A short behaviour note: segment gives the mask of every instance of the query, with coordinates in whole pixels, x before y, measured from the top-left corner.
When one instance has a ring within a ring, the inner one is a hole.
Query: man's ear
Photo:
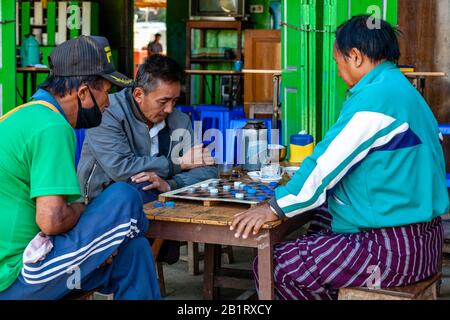
[[[144,98],[145,93],[144,92],[142,88],[138,87],[134,89],[132,94],[135,100],[138,104],[140,107],[142,103]]]
[[[362,65],[364,61],[364,57],[360,50],[356,48],[352,48],[350,52],[350,60],[354,67],[356,68],[360,68]]]
[[[87,97],[89,93],[88,90],[88,86],[84,84],[78,88],[77,95],[80,99],[83,103]]]

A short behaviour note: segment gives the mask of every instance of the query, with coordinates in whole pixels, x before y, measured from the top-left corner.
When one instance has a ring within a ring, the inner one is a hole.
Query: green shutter
[[[300,33],[295,29],[284,26],[282,29],[282,93],[282,120],[283,124],[282,129],[283,143],[287,144],[292,133],[297,132],[302,128],[306,128],[307,124],[307,112],[304,99],[305,95],[302,89],[305,87],[305,71],[304,73],[305,63],[304,59],[305,48],[304,39],[300,37]],[[282,21],[294,26],[300,26],[301,13],[304,1],[294,1],[284,0],[282,4]]]
[[[398,7],[397,0],[282,0],[282,13],[284,25],[282,27],[282,99],[283,143],[288,145],[290,136],[304,129],[314,137],[316,141],[320,141],[328,130],[336,121],[346,97],[347,88],[344,82],[339,78],[337,67],[333,58],[333,49],[337,27],[354,15],[367,13],[371,14],[375,13],[368,10],[370,6],[378,6],[381,17],[387,19],[392,25],[397,25],[397,15]]]
[[[2,22],[0,25],[0,41],[1,45],[0,52],[0,115],[4,114],[15,107],[15,67],[16,66],[15,59],[15,1],[0,1],[0,21]]]
[[[56,13],[56,2],[51,1],[53,2],[48,2],[47,9],[47,33],[48,41],[47,45],[50,46],[55,46],[56,40],[56,18],[57,20]]]

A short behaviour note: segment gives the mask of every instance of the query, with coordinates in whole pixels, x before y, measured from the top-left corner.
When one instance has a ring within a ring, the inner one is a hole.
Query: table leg
[[[36,92],[37,82],[37,75],[34,71],[31,75],[31,95],[32,95]]]
[[[27,95],[28,79],[28,74],[27,72],[23,72],[23,90],[22,94],[23,94],[23,103],[24,105],[27,101]]]
[[[273,244],[271,240],[269,232],[264,232],[259,236],[258,247],[258,267],[259,289],[258,295],[260,300],[274,300],[274,290],[273,267]]]
[[[198,275],[199,273],[199,247],[198,243],[192,242],[188,242],[187,246],[188,266],[188,271],[190,275]]]
[[[204,267],[203,300],[213,300],[217,298],[218,294],[218,288],[214,286],[214,278],[217,267],[217,257],[216,252],[219,251],[220,256],[220,251],[221,245],[209,244],[205,243],[204,254]]]
[[[419,80],[420,94],[421,92],[422,96],[425,96],[425,78],[423,77],[422,76]]]

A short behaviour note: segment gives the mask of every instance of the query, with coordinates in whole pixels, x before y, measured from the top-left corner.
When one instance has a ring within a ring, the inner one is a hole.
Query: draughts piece
[[[202,184],[201,185],[201,189],[205,190],[208,189],[209,185],[210,184],[204,183]]]

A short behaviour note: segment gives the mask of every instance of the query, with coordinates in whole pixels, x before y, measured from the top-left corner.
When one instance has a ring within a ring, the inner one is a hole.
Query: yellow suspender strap
[[[4,120],[11,115],[17,111],[25,107],[33,105],[42,105],[47,107],[53,111],[59,113],[59,110],[53,105],[47,102],[42,100],[37,100],[39,101],[34,101],[21,105],[10,111],[1,117],[0,118],[0,122]]]

